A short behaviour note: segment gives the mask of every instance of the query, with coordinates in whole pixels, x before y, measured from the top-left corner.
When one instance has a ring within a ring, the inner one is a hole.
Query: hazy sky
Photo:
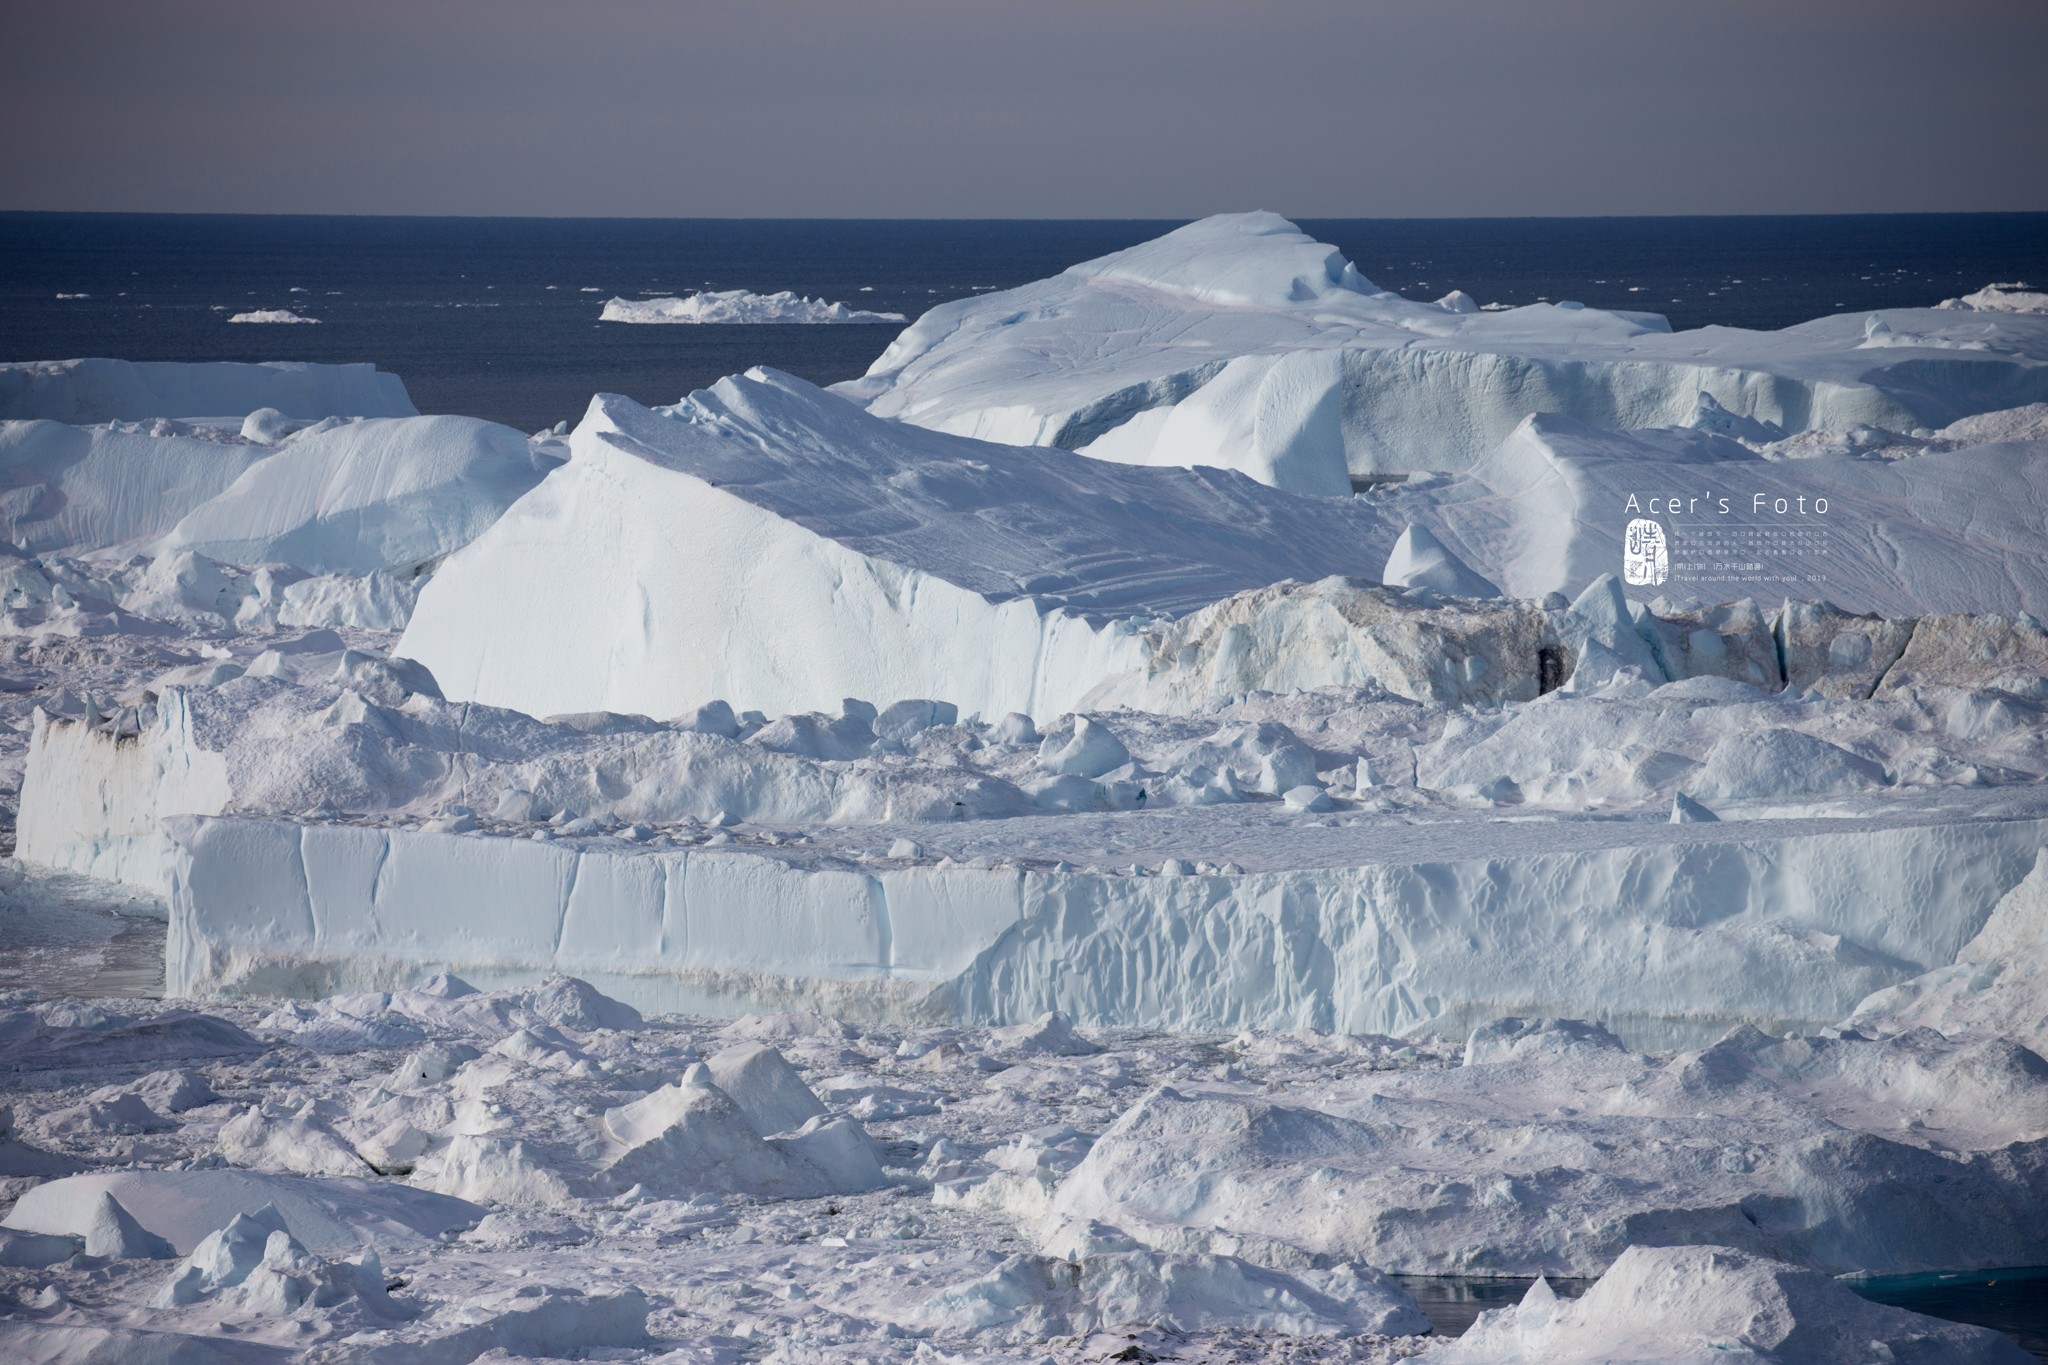
[[[0,209],[699,216],[1176,217],[1257,206],[1306,217],[2048,209],[2048,0],[1357,0],[1182,0],[898,0],[738,0],[716,5],[635,0],[92,0],[36,5],[4,0],[9,58],[0,88]]]

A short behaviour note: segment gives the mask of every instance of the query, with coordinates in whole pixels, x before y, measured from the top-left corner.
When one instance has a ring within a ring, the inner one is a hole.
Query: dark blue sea
[[[1017,285],[1168,231],[1171,221],[588,220],[0,213],[0,361],[106,356],[129,359],[369,361],[402,376],[421,411],[469,413],[531,430],[580,415],[592,392],[611,391],[660,404],[752,364],[771,364],[822,384],[861,374],[895,334],[896,326],[635,326],[598,322],[603,300],[713,288],[795,292],[913,317],[945,299]],[[1519,304],[1548,299],[1663,312],[1680,329],[1712,324],[1776,328],[1830,312],[1931,304],[1992,282],[2048,283],[2048,214],[1451,220],[1302,220],[1305,230],[1340,247],[1375,283],[1423,300],[1460,287],[1483,302]],[[227,325],[229,312],[283,308],[320,319],[320,326]]]

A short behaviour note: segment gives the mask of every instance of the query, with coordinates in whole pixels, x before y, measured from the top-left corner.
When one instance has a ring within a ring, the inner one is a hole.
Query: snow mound
[[[1401,533],[1382,572],[1381,580],[1386,586],[1404,588],[1422,586],[1457,597],[1488,598],[1500,596],[1499,589],[1472,571],[1425,528],[1411,523]]]
[[[1126,621],[1193,610],[1245,589],[1339,572],[1377,573],[1397,531],[1361,503],[1289,496],[1222,472],[1130,469],[1052,452],[1008,449],[886,422],[789,376],[756,369],[659,413],[601,394],[571,440],[572,458],[441,570],[423,594],[401,649],[432,669],[450,696],[549,714],[604,709],[677,716],[713,696],[772,712],[829,708],[844,696],[943,697],[964,712],[1056,714],[1138,659]],[[547,633],[525,628],[536,610],[554,623]]]
[[[1343,1255],[1398,1274],[1593,1274],[1638,1242],[1718,1242],[1835,1272],[2033,1264],[2046,1250],[2040,1203],[2048,1130],[2048,1062],[2010,1043],[1951,1043],[1926,1030],[1879,1042],[1853,1035],[1779,1040],[1744,1027],[1714,1046],[1663,1061],[1631,1053],[1596,1026],[1516,1023],[1474,1039],[1471,1062],[1453,1070],[1366,1077],[1319,1087],[1314,1100],[1279,1100],[1223,1084],[1154,1090],[1107,1130],[1057,1191],[1047,1237],[1092,1220],[1164,1251],[1222,1249],[1274,1266],[1304,1255]]]
[[[288,309],[273,309],[269,310],[254,310],[233,314],[225,320],[230,323],[251,324],[318,324],[320,319],[299,315]]]
[[[810,1120],[826,1113],[824,1106],[778,1050],[766,1044],[743,1044],[714,1053],[706,1062],[712,1082],[735,1102],[757,1133],[764,1137],[800,1129]]]
[[[1577,1302],[1561,1299],[1540,1279],[1515,1307],[1486,1312],[1460,1339],[1414,1358],[1437,1365],[1587,1365],[1597,1362],[1656,1362],[1660,1365],[1706,1365],[1731,1358],[1796,1365],[1856,1365],[1879,1359],[2020,1365],[2033,1358],[2001,1333],[1872,1303],[1825,1275],[1724,1246],[1632,1247]]]
[[[93,1205],[82,1232],[84,1254],[113,1259],[168,1259],[176,1254],[169,1242],[143,1228],[109,1191],[102,1189]]]
[[[151,1305],[159,1309],[183,1308],[210,1299],[216,1310],[266,1316],[290,1316],[303,1307],[328,1308],[349,1300],[359,1300],[376,1316],[397,1319],[407,1314],[388,1297],[380,1259],[374,1250],[366,1250],[356,1262],[332,1263],[310,1253],[294,1238],[277,1206],[268,1203],[252,1213],[242,1213],[201,1241],[161,1288]]]
[[[240,1056],[260,1051],[263,1045],[235,1024],[217,1017],[177,1008],[115,1010],[107,1005],[65,1001],[0,1005],[0,1044],[5,1046],[9,1064],[24,1069],[44,1069],[78,1064],[80,1058],[89,1057],[99,1064],[211,1059]]]
[[[138,1169],[71,1176],[39,1184],[22,1195],[0,1226],[30,1232],[86,1237],[104,1196],[111,1196],[140,1228],[169,1244],[181,1256],[189,1255],[210,1235],[237,1217],[274,1206],[296,1239],[320,1255],[352,1254],[364,1247],[403,1248],[476,1223],[485,1212],[476,1205],[424,1191],[367,1179],[323,1179],[222,1169],[174,1171]]]
[[[247,466],[229,485],[179,518],[155,546],[159,552],[190,551],[218,561],[242,564],[288,564],[315,574],[364,575],[431,564],[471,541],[555,466],[515,430],[473,418],[442,416],[391,420],[369,420],[290,437],[272,454]]]
[[[763,1138],[757,1128],[782,1118],[768,1109],[780,1097],[741,1064],[727,1071],[751,1089],[750,1106],[765,1115],[757,1121],[713,1081],[709,1069],[694,1069],[679,1082],[604,1114],[604,1131],[618,1149],[604,1172],[613,1187],[622,1190],[637,1186],[657,1195],[686,1198],[699,1193],[740,1193],[769,1198],[806,1198],[876,1189],[885,1183],[879,1161],[864,1130],[853,1120],[816,1114],[788,1136]]]
[[[528,997],[528,1007],[534,1015],[553,1025],[582,1031],[632,1029],[640,1027],[643,1021],[639,1012],[628,1005],[604,995],[582,980],[557,974],[540,983]]]
[[[1661,317],[1559,304],[1468,311],[1454,294],[1441,303],[1414,302],[1375,288],[1336,252],[1272,213],[1218,215],[1033,284],[944,303],[913,322],[861,378],[840,387],[879,415],[988,440],[1059,447],[1135,464],[1226,466],[1301,492],[1344,491],[1338,480],[1422,471],[1470,472],[1531,412],[1553,413],[1608,429],[1687,425],[1706,395],[1728,417],[1786,431],[1871,425],[1904,432],[2048,396],[2048,331],[2029,315],[1887,310],[1892,345],[1866,350],[1863,317],[1826,318],[1774,333],[1720,328],[1673,334]]]
[[[317,419],[333,416],[404,417],[417,415],[400,379],[369,364],[128,362],[109,358],[0,364],[0,420],[44,419],[79,425],[158,418],[243,417],[266,407],[288,418]]]
[[[632,300],[614,297],[603,306],[601,321],[643,324],[803,324],[900,323],[906,320],[903,314],[858,310],[845,304],[800,296],[788,290],[762,296],[745,290],[701,291],[682,297],[663,297]]]

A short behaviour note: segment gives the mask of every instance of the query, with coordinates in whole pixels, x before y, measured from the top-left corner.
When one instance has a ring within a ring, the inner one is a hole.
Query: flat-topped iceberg
[[[601,321],[643,324],[796,324],[899,323],[906,320],[903,314],[860,310],[842,303],[800,296],[789,290],[765,295],[742,290],[700,291],[686,296],[638,299],[612,298],[603,307]]]
[[[945,698],[965,712],[1054,714],[1073,707],[1104,679],[1142,666],[1145,653],[1128,622],[1179,615],[1275,581],[1352,574],[1376,581],[1400,528],[1364,503],[1287,495],[1230,472],[1131,469],[1058,452],[1007,448],[885,421],[788,375],[755,369],[661,411],[602,394],[569,441],[573,457],[435,576],[409,626],[400,652],[429,665],[447,695],[540,714],[600,709],[675,716],[713,697],[769,711],[825,709],[847,696]]]
[[[984,439],[1069,448],[1125,463],[1226,466],[1301,492],[1345,492],[1351,480],[1417,470],[1464,471],[1532,412],[1553,412],[1606,428],[1690,423],[1704,393],[1723,411],[1790,431],[1871,424],[1903,432],[2048,397],[2048,320],[2014,312],[1907,310],[1826,318],[1774,333],[1715,327],[1673,334],[1660,316],[1545,303],[1503,311],[1469,310],[1465,299],[1420,303],[1377,289],[1338,254],[1272,213],[1220,215],[1020,288],[945,303],[916,320],[862,378],[839,387],[879,415]]]

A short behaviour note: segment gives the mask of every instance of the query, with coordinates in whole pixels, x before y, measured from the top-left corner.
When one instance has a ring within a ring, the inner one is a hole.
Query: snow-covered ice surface
[[[1427,305],[1379,290],[1336,252],[1272,213],[1218,215],[1031,285],[945,303],[914,322],[862,378],[838,387],[880,415],[992,440],[1086,450],[1102,458],[1143,464],[1218,465],[1303,492],[1346,492],[1351,479],[1414,471],[1465,472],[1538,410],[1616,429],[1692,424],[1706,395],[1717,410],[1793,432],[1869,424],[1904,432],[2048,397],[2048,320],[2022,312],[1925,309],[1825,318],[1773,333],[1714,327],[1674,334],[1658,315],[1603,311],[1567,302],[1496,311],[1463,309],[1455,296]]]
[[[700,291],[686,296],[636,299],[612,298],[603,306],[602,321],[645,324],[800,324],[899,323],[906,320],[903,314],[859,310],[838,302],[809,298],[787,291],[764,295],[742,290]]]
[[[396,381],[365,367],[36,365],[0,369],[0,776],[19,859],[0,866],[0,1345],[30,1359],[1185,1360],[2013,1360],[2001,1338],[1868,1304],[1835,1280],[2048,1265],[2048,552],[2048,326],[2022,288],[1767,333],[1671,333],[1652,315],[1399,300],[1272,215],[1237,215],[923,318],[841,395],[757,369],[658,410],[601,394],[568,441],[412,411]],[[1826,516],[1737,582],[1697,571],[1705,508],[1722,502]],[[1447,1346],[1394,1275],[1599,1280],[1572,1303],[1542,1282]],[[756,322],[844,306],[728,293],[607,308]]]

